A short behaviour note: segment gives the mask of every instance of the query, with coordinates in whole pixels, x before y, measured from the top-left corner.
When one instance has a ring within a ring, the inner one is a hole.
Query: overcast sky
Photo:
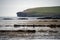
[[[29,8],[39,7],[43,7],[54,6],[60,6],[60,0],[0,0],[0,17],[3,16],[12,16],[10,17],[15,16],[16,16],[16,12],[22,11]]]

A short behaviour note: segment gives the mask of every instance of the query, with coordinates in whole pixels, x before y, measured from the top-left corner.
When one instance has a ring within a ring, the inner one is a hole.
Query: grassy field
[[[37,16],[37,14],[41,15],[41,14],[45,15],[54,14],[60,14],[60,6],[57,6],[53,7],[40,7],[27,9],[22,12],[32,13],[30,14],[36,14]]]

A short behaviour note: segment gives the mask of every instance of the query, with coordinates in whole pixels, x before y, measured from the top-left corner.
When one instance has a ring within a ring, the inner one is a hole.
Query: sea
[[[60,40],[60,32],[56,33],[50,32],[33,32],[35,33],[29,32],[30,33],[26,32],[0,32],[0,40]],[[0,28],[1,28],[1,27],[0,26]]]

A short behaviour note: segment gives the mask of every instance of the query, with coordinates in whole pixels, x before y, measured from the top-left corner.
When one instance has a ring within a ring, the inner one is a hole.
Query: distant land
[[[38,17],[45,16],[49,16],[60,17],[60,6],[56,6],[54,7],[43,7],[31,8],[27,9],[22,12],[17,12],[17,16],[20,17],[18,16],[22,17],[20,16],[25,17]]]

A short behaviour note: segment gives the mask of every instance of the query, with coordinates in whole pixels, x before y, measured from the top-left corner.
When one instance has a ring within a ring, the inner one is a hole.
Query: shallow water
[[[15,32],[17,33],[13,32],[9,32],[11,33],[7,32],[5,33],[0,33],[0,40],[48,40],[46,39],[51,40],[59,40],[60,38],[60,34],[58,33],[52,33],[42,32],[30,33],[23,33],[25,32],[22,33],[18,32],[20,33]]]

